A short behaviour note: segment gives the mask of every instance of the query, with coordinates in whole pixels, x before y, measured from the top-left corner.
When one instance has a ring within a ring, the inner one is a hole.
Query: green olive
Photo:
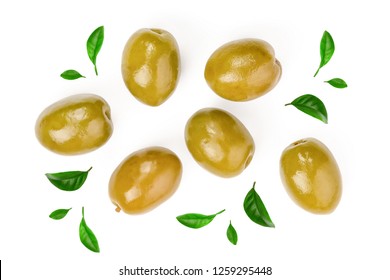
[[[125,84],[132,95],[145,104],[152,106],[158,106],[167,100],[176,88],[178,82],[180,71],[180,58],[178,45],[174,37],[167,31],[160,29],[140,29],[129,38],[125,46],[122,57],[122,76]]]
[[[56,102],[45,109],[43,111],[37,119],[35,128],[36,136],[41,144],[48,149],[56,153],[66,155],[72,155],[86,153],[94,150],[106,143],[111,136],[113,131],[113,125],[111,119],[110,107],[102,97],[92,94],[77,94],[63,99]]]
[[[207,62],[204,73],[205,78],[208,84],[213,91],[220,96],[226,99],[234,101],[245,101],[257,98],[268,92],[276,86],[280,79],[282,71],[280,62],[275,57],[274,50],[270,44],[265,41],[258,39],[242,39],[227,43],[216,50],[210,57]]]
[[[342,181],[340,172],[336,161],[329,149],[319,140],[312,138],[307,138],[295,142],[290,145],[283,151],[280,161],[280,171],[282,181],[289,195],[296,203],[304,209],[310,212],[320,214],[331,213],[337,206],[341,198],[342,190]]]
[[[238,175],[248,166],[252,159],[255,149],[254,140],[244,125],[234,116],[226,111],[214,108],[206,108],[198,111],[188,120],[185,129],[185,139],[188,149],[195,160],[203,167],[207,170],[221,177],[232,177]]]
[[[182,172],[182,165],[180,159],[173,152],[168,149],[160,147],[150,147],[135,152],[131,154],[122,161],[112,174],[109,184],[109,195],[111,200],[116,207],[116,211],[122,211],[128,214],[138,214],[147,212],[158,206],[172,196],[177,189],[180,183]]]

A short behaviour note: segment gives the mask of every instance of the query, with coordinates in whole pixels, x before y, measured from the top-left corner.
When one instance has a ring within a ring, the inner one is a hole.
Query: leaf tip
[[[96,253],[100,253],[100,248],[98,243],[96,243],[95,246],[95,248],[91,249],[93,248],[87,248],[89,249],[93,252]]]

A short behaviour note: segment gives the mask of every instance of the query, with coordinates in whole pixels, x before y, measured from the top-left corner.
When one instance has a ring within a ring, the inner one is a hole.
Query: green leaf
[[[224,212],[225,210],[225,209],[213,215],[206,215],[194,213],[190,213],[178,216],[176,218],[180,223],[188,227],[196,229],[203,227],[207,225],[218,215]]]
[[[97,76],[98,74],[97,68],[96,66],[96,62],[97,56],[102,46],[104,39],[104,26],[100,26],[92,32],[92,33],[89,37],[86,44],[87,48],[87,52],[90,59],[94,66],[95,72]]]
[[[60,76],[65,79],[70,80],[74,80],[80,78],[85,78],[85,76],[81,75],[78,71],[70,69],[71,70],[67,70],[63,72]]]
[[[55,173],[49,173],[45,174],[49,181],[55,186],[59,189],[65,191],[74,191],[79,189],[84,183],[87,178],[89,172],[92,168],[92,167],[86,171],[71,171]]]
[[[90,250],[94,252],[100,252],[99,244],[95,235],[92,231],[87,225],[85,221],[84,214],[84,207],[82,207],[82,219],[80,223],[79,230],[79,234],[80,240],[83,245]]]
[[[334,78],[332,79],[327,81],[323,81],[327,83],[328,83],[334,87],[337,88],[345,88],[347,87],[347,83],[343,80],[339,78]]]
[[[326,108],[322,101],[317,97],[308,93],[297,98],[290,103],[286,104],[285,105],[285,106],[292,105],[296,107],[299,110],[311,116],[320,120],[325,123],[328,123],[328,119],[327,112]]]
[[[70,209],[58,209],[52,212],[49,216],[51,218],[55,220],[59,220],[65,217],[67,214],[72,208],[68,208]]]
[[[327,64],[330,60],[335,50],[335,47],[333,39],[329,32],[325,31],[324,32],[321,40],[320,47],[320,51],[321,61],[319,67],[314,75],[314,77],[315,77],[321,68]]]
[[[265,206],[262,201],[260,197],[256,192],[255,190],[255,186],[256,182],[254,182],[252,189],[249,191],[245,198],[243,206],[246,213],[249,218],[254,222],[262,226],[267,227],[275,227],[267,211]]]
[[[238,236],[236,231],[234,227],[232,225],[230,220],[230,223],[227,230],[227,237],[230,242],[234,245],[236,245],[238,240]]]

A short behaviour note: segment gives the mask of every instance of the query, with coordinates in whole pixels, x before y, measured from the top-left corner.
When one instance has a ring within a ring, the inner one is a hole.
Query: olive
[[[92,94],[76,94],[57,101],[42,111],[36,122],[35,130],[36,136],[41,144],[48,149],[56,153],[66,155],[73,155],[85,153],[95,150],[105,144],[111,136],[113,131],[110,108],[108,104],[102,97]]]
[[[251,135],[244,125],[234,116],[226,111],[214,108],[206,108],[198,111],[190,117],[185,128],[185,139],[188,150],[196,161],[207,170],[221,177],[232,177],[238,175],[248,166],[252,159],[255,149],[254,141]]]
[[[217,94],[223,98],[234,101],[245,101],[257,98],[268,92],[276,86],[280,79],[282,70],[280,62],[275,57],[274,50],[270,44],[263,40],[257,39],[242,39],[227,43],[218,48],[210,57],[207,62],[204,73],[205,79],[212,90]]]
[[[342,190],[342,180],[338,165],[334,157],[328,148],[321,142],[314,138],[307,138],[295,142],[288,146],[282,153],[280,161],[280,168],[281,178],[287,192],[290,196],[299,206],[308,211],[313,213],[322,214],[331,213],[337,206],[341,198]]]
[[[176,88],[178,82],[180,71],[180,58],[178,45],[174,37],[167,31],[160,29],[148,29],[144,28],[139,30],[132,35],[128,40],[123,51],[122,60],[122,75],[124,82],[130,93],[140,101],[151,106],[158,106],[167,100]]]
[[[118,166],[112,174],[109,183],[109,196],[112,202],[116,207],[116,211],[122,211],[128,214],[138,214],[148,212],[162,203],[172,196],[177,189],[180,183],[182,172],[182,165],[180,160],[177,155],[168,149],[161,147],[149,147],[135,152],[126,157]]]

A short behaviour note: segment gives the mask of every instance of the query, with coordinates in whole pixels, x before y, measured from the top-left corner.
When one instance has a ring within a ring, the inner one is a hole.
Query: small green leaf
[[[94,252],[100,252],[100,250],[98,242],[96,237],[92,231],[87,225],[85,221],[84,214],[84,207],[82,207],[82,219],[80,223],[79,230],[79,234],[80,240],[83,245],[90,250]]]
[[[58,209],[52,212],[49,216],[51,218],[55,220],[59,220],[65,217],[67,214],[72,208],[68,208],[70,209]]]
[[[87,52],[90,59],[94,66],[95,72],[97,76],[98,74],[97,68],[96,66],[96,62],[97,56],[102,46],[104,39],[104,26],[100,26],[92,32],[87,41],[86,48],[87,46]]]
[[[328,83],[334,87],[337,88],[346,88],[347,86],[347,84],[343,79],[339,78],[334,78],[332,79],[327,81],[323,81],[327,83]]]
[[[238,236],[236,231],[234,227],[232,225],[230,220],[230,223],[227,230],[227,237],[230,242],[234,245],[236,245],[238,240]]]
[[[178,216],[176,218],[180,223],[188,227],[196,229],[203,227],[207,225],[218,215],[224,212],[226,210],[224,210],[212,215],[206,215],[194,213],[190,213]]]
[[[84,183],[87,178],[89,172],[92,168],[92,167],[86,171],[71,171],[55,173],[49,173],[45,174],[49,181],[60,190],[69,191],[74,191],[79,189]]]
[[[326,108],[322,101],[317,97],[308,93],[297,98],[290,103],[286,104],[285,105],[285,106],[292,105],[296,107],[299,110],[311,116],[320,120],[325,123],[328,123],[328,119],[327,112]]]
[[[324,32],[321,40],[320,47],[320,51],[321,61],[319,67],[314,75],[314,77],[318,74],[319,70],[329,62],[335,50],[335,45],[332,37],[329,32],[325,31]]]
[[[71,70],[67,70],[63,72],[60,76],[65,79],[68,80],[74,80],[80,78],[85,78],[85,76],[81,75],[78,71],[70,69]]]
[[[262,226],[267,227],[275,227],[267,211],[265,206],[262,201],[260,197],[256,192],[255,190],[255,186],[256,182],[254,182],[252,189],[249,191],[245,198],[243,206],[246,213],[249,218],[254,222]]]

